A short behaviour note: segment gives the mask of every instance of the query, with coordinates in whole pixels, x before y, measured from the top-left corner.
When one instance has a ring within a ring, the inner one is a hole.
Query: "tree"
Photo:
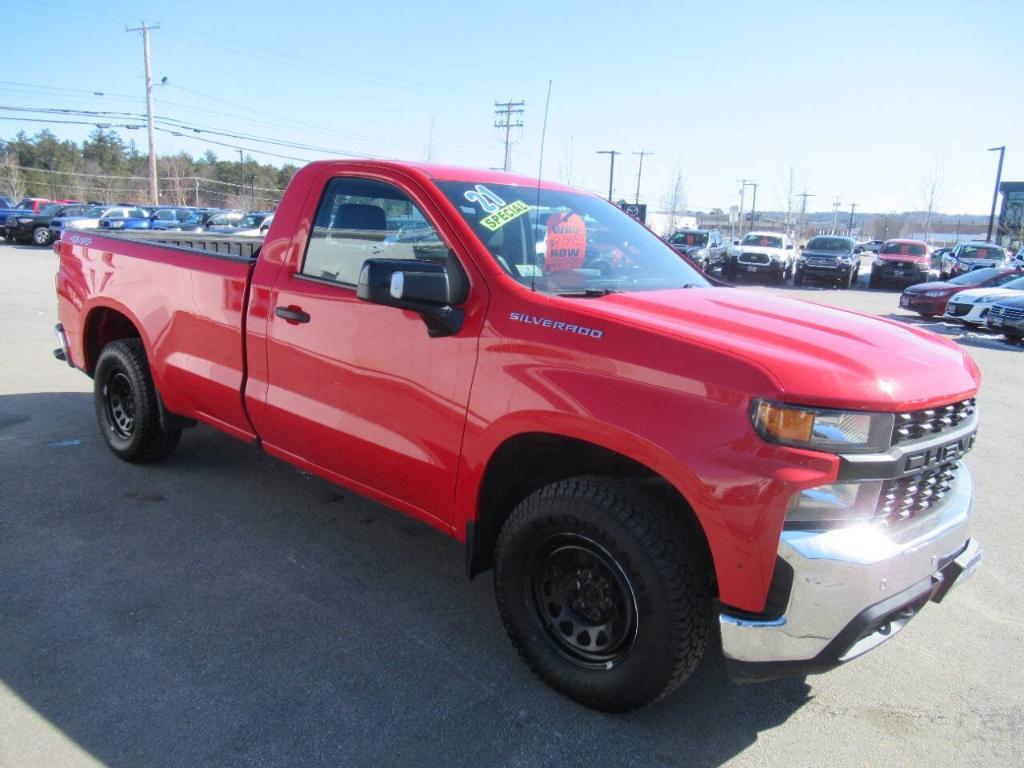
[[[923,211],[925,215],[924,228],[926,242],[930,239],[932,221],[935,214],[942,205],[949,191],[949,183],[944,158],[937,153],[933,156],[933,161],[922,180],[920,190],[920,197]]]
[[[563,158],[559,165],[559,170],[560,180],[567,186],[573,186],[577,183],[576,168],[576,155],[574,147],[574,138],[571,136],[569,141],[565,146],[563,152]]]
[[[24,176],[17,161],[17,157],[11,152],[5,152],[0,161],[0,192],[11,199],[16,205],[25,195],[25,189]]]
[[[438,156],[438,147],[436,139],[436,114],[432,114],[430,118],[427,141],[425,147],[425,161],[429,163],[437,162]]]
[[[686,194],[683,179],[682,165],[677,162],[675,166],[668,186],[662,200],[662,205],[668,216],[668,229],[663,234],[668,235],[675,231],[680,217],[685,213],[686,205]]]

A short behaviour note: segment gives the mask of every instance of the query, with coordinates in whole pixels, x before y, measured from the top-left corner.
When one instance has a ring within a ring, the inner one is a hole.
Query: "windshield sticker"
[[[505,206],[505,201],[492,191],[482,184],[476,184],[473,190],[468,190],[464,192],[465,199],[470,202],[479,204],[485,213],[491,214],[497,212],[501,207]]]
[[[529,211],[529,207],[524,201],[515,201],[499,209],[480,220],[480,224],[487,229],[491,231],[495,231],[511,221],[523,215]]]
[[[545,242],[545,270],[552,273],[573,271],[583,266],[586,250],[586,226],[584,220],[577,214],[562,212],[553,214],[548,218]]]
[[[519,276],[525,277],[538,276],[542,276],[542,272],[536,265],[530,264],[516,264],[514,267]]]

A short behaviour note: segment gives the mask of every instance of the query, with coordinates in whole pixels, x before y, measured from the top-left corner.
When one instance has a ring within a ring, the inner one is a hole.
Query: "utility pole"
[[[804,192],[797,195],[802,198],[799,223],[799,230],[797,234],[798,239],[802,238],[802,234],[805,226],[805,218],[807,202],[807,198],[815,196],[814,194]]]
[[[250,202],[249,206],[251,210],[255,208],[255,197],[254,190],[255,178],[256,178],[255,174],[250,174]]]
[[[747,185],[753,187],[753,193],[752,200],[750,224],[748,228],[748,233],[752,231],[756,213],[756,199],[757,189],[759,185],[755,182],[747,182]]]
[[[838,211],[841,204],[840,199],[836,197],[833,204],[833,213],[834,211],[833,219],[832,234],[835,234],[837,227],[838,215]]]
[[[599,154],[608,154],[610,157],[610,173],[609,182],[608,201],[611,202],[613,198],[614,167],[615,163],[615,156],[623,153],[613,150],[604,150],[596,152]]]
[[[855,209],[859,205],[856,203],[851,203],[851,207],[850,214],[848,230],[849,228],[849,234],[852,235],[854,224]]]
[[[244,191],[244,159],[243,150],[239,149],[240,164],[239,167],[239,185],[238,196],[240,200]]]
[[[988,224],[987,237],[986,239],[991,242],[992,238],[995,214],[996,206],[999,190],[1005,150],[1005,146],[996,147],[990,148],[986,151],[1000,151],[995,186],[993,194],[990,216]]]
[[[523,128],[522,116],[524,112],[525,101],[510,101],[504,102],[494,102],[496,120],[495,118],[494,127],[499,131],[504,130],[504,154],[503,171],[509,171],[511,163],[511,147],[513,143],[511,132],[513,128],[518,129]]]
[[[200,206],[199,197],[199,182],[198,178],[194,179],[195,191],[195,206],[198,207]]]
[[[642,172],[643,160],[646,155],[652,155],[655,153],[644,150],[639,151],[641,152],[633,152],[633,155],[639,155],[639,163],[637,177],[637,182],[635,200],[635,204],[639,205],[640,189],[641,176]]]
[[[743,224],[745,189],[749,182],[747,179],[741,179],[739,217],[739,233],[742,234]]]
[[[153,95],[149,31],[160,29],[159,24],[148,26],[143,20],[140,27],[134,28],[126,28],[126,32],[141,32],[143,40],[145,73],[147,121],[148,129],[149,167],[149,186],[150,204],[155,205],[159,204],[156,151],[155,146],[155,134],[153,120]]]

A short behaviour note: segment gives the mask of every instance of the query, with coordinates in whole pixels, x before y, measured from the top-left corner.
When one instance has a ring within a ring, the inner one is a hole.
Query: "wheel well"
[[[648,467],[626,456],[589,442],[547,433],[526,433],[511,438],[499,447],[489,461],[480,490],[476,518],[468,528],[466,546],[466,574],[471,578],[492,568],[494,546],[504,521],[521,501],[540,488],[563,479],[584,475],[593,475],[629,480],[642,485],[663,499],[670,508],[680,511],[680,519],[695,532],[707,549],[707,543],[702,529],[690,506],[673,485]]]
[[[140,337],[139,331],[128,317],[114,309],[102,307],[92,311],[87,318],[84,331],[83,344],[83,349],[85,357],[85,371],[91,375],[94,369],[100,353],[106,345],[113,341],[125,338]]]

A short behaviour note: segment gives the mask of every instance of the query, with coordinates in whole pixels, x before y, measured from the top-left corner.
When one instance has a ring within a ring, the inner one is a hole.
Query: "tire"
[[[854,272],[851,268],[846,274],[841,281],[840,286],[841,289],[848,290],[852,288],[854,283]]]
[[[661,699],[680,685],[697,666],[711,634],[710,571],[703,543],[664,503],[636,486],[604,478],[578,477],[548,485],[522,501],[503,525],[496,547],[494,581],[497,605],[513,645],[531,669],[549,687],[591,709],[613,712],[629,711]]]
[[[795,270],[793,281],[795,286],[800,286],[804,285],[805,278],[803,272],[799,270]]]
[[[33,230],[32,237],[32,243],[38,246],[44,246],[49,244],[50,240],[49,227],[38,227]]]
[[[869,278],[869,287],[874,289],[880,287],[881,283],[880,279],[877,276],[874,271],[872,271]]]
[[[727,281],[734,282],[736,277],[735,271],[731,263],[726,263],[722,269],[723,276]]]
[[[159,461],[173,453],[181,437],[181,430],[165,431],[160,428],[158,401],[141,339],[130,338],[111,342],[101,352],[95,369],[94,382],[94,400],[96,413],[102,435],[110,448],[120,458],[131,463],[147,463]]]

